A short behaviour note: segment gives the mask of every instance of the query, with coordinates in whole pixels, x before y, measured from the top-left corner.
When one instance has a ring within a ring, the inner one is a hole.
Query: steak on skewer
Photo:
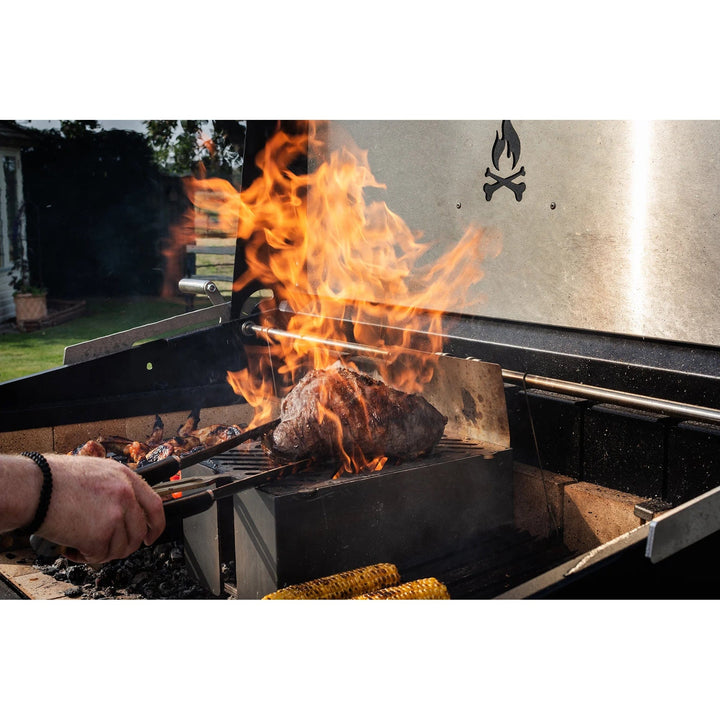
[[[443,434],[448,419],[418,394],[408,394],[392,388],[368,375],[345,368],[336,366],[323,370],[313,370],[306,374],[283,400],[281,404],[280,424],[263,439],[266,452],[277,461],[286,462],[311,457],[316,459],[345,457],[371,459],[380,457],[407,460],[431,451]]]

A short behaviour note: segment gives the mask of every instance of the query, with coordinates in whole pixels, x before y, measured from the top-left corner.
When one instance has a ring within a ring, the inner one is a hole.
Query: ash
[[[74,586],[65,591],[66,596],[79,599],[219,599],[201,586],[189,573],[185,565],[182,542],[173,541],[142,548],[124,559],[112,561],[100,566],[74,563],[63,557],[43,565],[43,557],[36,558],[34,567],[57,580],[70,583]],[[222,572],[226,578],[231,574],[232,568],[224,567]]]

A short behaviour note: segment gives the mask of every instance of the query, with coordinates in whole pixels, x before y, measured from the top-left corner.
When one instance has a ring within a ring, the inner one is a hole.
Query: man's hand
[[[36,534],[58,545],[73,548],[65,554],[73,561],[95,564],[125,557],[138,549],[142,544],[151,545],[165,529],[165,519],[161,500],[140,476],[115,460],[91,457],[45,454],[53,474],[53,490],[47,517]],[[38,476],[35,482],[27,482],[24,477],[16,478],[16,483],[27,487],[27,516],[31,517],[37,503],[41,473],[32,461],[22,457],[28,475]]]

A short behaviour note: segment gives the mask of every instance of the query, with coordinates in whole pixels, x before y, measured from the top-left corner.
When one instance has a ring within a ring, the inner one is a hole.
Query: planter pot
[[[47,294],[36,295],[28,293],[18,293],[14,297],[16,312],[16,324],[22,329],[25,323],[31,321],[40,320],[47,317]]]

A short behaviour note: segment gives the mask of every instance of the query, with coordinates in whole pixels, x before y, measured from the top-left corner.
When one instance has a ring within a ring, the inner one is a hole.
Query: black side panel
[[[239,322],[228,322],[216,327],[165,340],[158,340],[103,357],[59,368],[0,384],[0,431],[6,431],[148,414],[186,410],[207,406],[228,405],[239,401],[226,379],[228,370],[237,370],[245,366],[245,355]]]

